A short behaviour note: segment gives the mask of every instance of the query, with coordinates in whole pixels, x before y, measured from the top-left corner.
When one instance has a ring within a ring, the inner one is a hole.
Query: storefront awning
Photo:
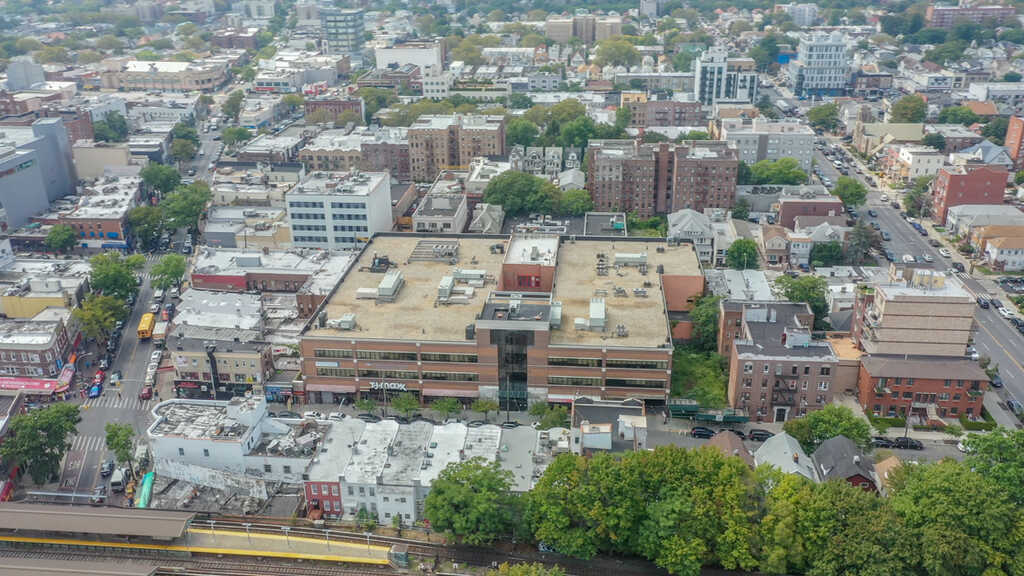
[[[348,393],[356,393],[356,385],[340,385],[318,384],[307,383],[305,387],[306,391],[317,392]]]
[[[62,387],[61,383],[56,380],[49,380],[25,378],[4,377],[0,377],[0,390],[21,390],[31,394],[51,394],[58,391]],[[68,386],[64,385],[65,391]]]

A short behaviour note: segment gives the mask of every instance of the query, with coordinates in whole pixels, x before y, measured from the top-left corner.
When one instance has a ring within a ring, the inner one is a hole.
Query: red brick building
[[[350,96],[339,92],[333,92],[314,97],[308,98],[304,101],[304,110],[306,117],[314,112],[322,110],[326,111],[332,119],[346,111],[352,111],[359,115],[362,119],[365,114],[364,102],[362,98]]]
[[[642,102],[634,101],[626,104],[631,113],[630,120],[630,127],[637,128],[645,128],[653,126],[703,126],[707,121],[707,116],[700,102],[686,102],[670,100],[651,100]]]
[[[980,163],[969,163],[962,165],[942,167],[932,183],[933,217],[938,224],[945,224],[949,208],[961,205],[998,205],[1003,204],[1008,173],[1005,167],[996,165],[988,165]]]
[[[953,5],[928,5],[925,17],[930,27],[939,28],[951,28],[957,21],[965,20],[980,24],[987,21],[1001,22],[1006,19],[1016,18],[1016,11],[1014,7],[1009,5],[988,4],[980,2],[975,4]]]
[[[858,383],[860,404],[866,413],[884,417],[905,417],[908,412],[922,421],[941,423],[937,418],[957,418],[963,414],[971,418],[980,417],[982,409],[982,398],[989,382],[987,375],[975,362],[965,358],[931,357],[927,358],[899,356],[871,355],[862,358]]]
[[[1009,122],[1006,134],[1004,140],[1004,145],[1008,150],[1010,155],[1014,162],[1014,167],[1019,171],[1024,164],[1024,118],[1017,116],[1011,116]]]

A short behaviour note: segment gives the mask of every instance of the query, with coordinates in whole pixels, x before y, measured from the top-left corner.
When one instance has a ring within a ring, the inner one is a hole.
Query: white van
[[[116,468],[111,476],[110,485],[111,492],[118,493],[123,492],[125,487],[125,470],[122,468]]]
[[[902,261],[906,264],[915,263],[916,261],[915,257],[909,254],[904,254],[902,257]]]

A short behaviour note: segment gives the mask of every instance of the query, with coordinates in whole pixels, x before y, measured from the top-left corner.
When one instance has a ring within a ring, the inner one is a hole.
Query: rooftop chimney
[[[794,452],[792,456],[793,460],[793,462],[798,464],[799,462],[799,454]]]

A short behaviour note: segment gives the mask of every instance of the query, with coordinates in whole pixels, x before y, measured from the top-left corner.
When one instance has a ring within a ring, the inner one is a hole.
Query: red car
[[[138,398],[141,400],[147,400],[153,397],[153,390],[152,386],[144,386],[140,392]]]
[[[99,370],[95,373],[93,383],[96,384],[103,384],[105,379],[105,373],[103,370]]]

